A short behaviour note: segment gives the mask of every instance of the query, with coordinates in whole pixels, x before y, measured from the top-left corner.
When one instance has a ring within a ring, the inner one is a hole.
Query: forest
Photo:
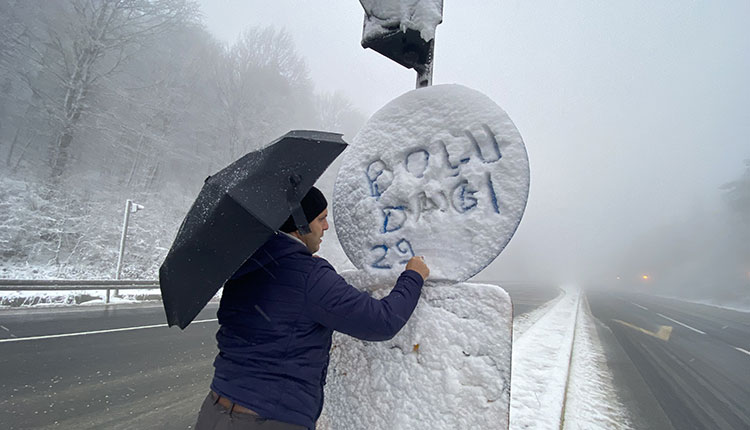
[[[315,129],[339,132],[350,138],[365,120],[340,93],[317,93],[304,61],[287,32],[270,27],[248,29],[228,47],[215,39],[204,27],[198,6],[189,0],[132,0],[110,1],[74,0],[13,0],[0,2],[0,178],[0,278],[114,278],[126,198],[145,208],[131,215],[122,278],[153,280],[181,221],[205,179],[248,151],[261,147],[291,129]]]

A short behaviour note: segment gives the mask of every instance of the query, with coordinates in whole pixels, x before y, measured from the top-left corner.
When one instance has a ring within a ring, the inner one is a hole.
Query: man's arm
[[[395,336],[406,323],[416,306],[419,298],[424,280],[422,273],[426,276],[430,271],[424,267],[413,265],[403,272],[389,294],[382,299],[376,299],[350,285],[326,262],[322,261],[308,280],[307,291],[307,311],[311,318],[325,326],[363,340],[376,341],[388,340]]]

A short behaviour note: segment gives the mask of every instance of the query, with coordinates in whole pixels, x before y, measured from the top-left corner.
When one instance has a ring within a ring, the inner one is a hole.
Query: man
[[[411,258],[389,295],[379,301],[348,284],[325,259],[313,256],[319,249],[324,233],[328,228],[326,198],[314,186],[302,200],[301,205],[311,231],[301,235],[291,217],[233,276],[225,285],[218,313],[220,328],[216,335],[219,351],[214,363],[215,373],[209,394],[203,403],[196,426],[197,430],[231,428],[277,430],[313,429],[323,407],[323,386],[325,382],[332,334],[334,330],[365,340],[377,341],[390,339],[404,326],[415,308],[429,270],[421,257]]]

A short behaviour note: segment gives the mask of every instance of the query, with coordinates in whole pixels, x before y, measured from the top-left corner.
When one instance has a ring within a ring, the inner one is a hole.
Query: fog
[[[417,74],[360,45],[364,14],[358,0],[317,2],[240,0],[143,3],[26,0],[0,2],[0,277],[109,277],[116,262],[124,199],[133,199],[147,208],[133,217],[124,271],[126,277],[152,279],[203,179],[242,154],[294,128],[316,128],[343,132],[349,142],[365,119],[394,98],[414,88]],[[507,112],[525,140],[531,166],[531,188],[525,215],[510,245],[477,279],[616,288],[676,295],[750,301],[750,154],[750,36],[749,2],[562,2],[552,3],[444,0],[444,22],[437,28],[433,84],[458,83],[485,93]],[[113,27],[99,29],[101,12],[111,14]]]
[[[497,260],[480,274],[478,278],[625,287],[688,296],[731,289],[730,296],[747,296],[750,289],[750,253],[748,249],[747,209],[728,210],[725,184],[738,180],[746,169],[743,159],[750,159],[750,80],[750,29],[750,5],[746,2],[514,2],[445,0],[443,22],[436,30],[434,84],[459,83],[484,92],[507,111],[524,138],[530,158],[532,181],[527,210],[514,239]],[[322,90],[342,92],[367,117],[390,100],[413,88],[416,74],[359,45],[364,11],[356,0],[321,2],[202,1],[207,29],[229,44],[247,26],[273,25],[288,30],[306,61],[315,85]]]

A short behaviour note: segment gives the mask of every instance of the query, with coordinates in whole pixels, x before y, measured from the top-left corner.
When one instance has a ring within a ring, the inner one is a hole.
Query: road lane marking
[[[615,319],[614,321],[621,324],[651,336],[665,341],[669,340],[672,330],[672,326],[659,326],[659,329],[655,332],[650,331],[639,327],[627,322],[620,320]]]
[[[739,347],[734,347],[735,349],[748,355],[750,355],[750,351],[744,349]]]
[[[17,336],[11,332],[8,328],[2,325],[0,325],[0,329],[1,328],[4,330],[9,333],[10,338],[16,338]]]
[[[650,310],[644,306],[638,304],[633,302],[629,302],[632,304],[635,306],[636,306],[644,310],[648,310],[646,311]]]
[[[668,320],[678,324],[682,326],[700,334],[704,334],[705,335],[706,333],[702,331],[683,323],[679,321],[675,320],[660,313],[656,314]]]
[[[8,339],[0,339],[0,343],[34,340],[80,336],[86,335],[119,332],[154,328],[165,327],[169,326],[166,324],[159,324],[142,326],[128,327],[100,330],[81,332],[59,334],[51,335],[35,336],[18,338]],[[193,321],[191,324],[195,324],[218,321],[218,319],[210,319]]]

